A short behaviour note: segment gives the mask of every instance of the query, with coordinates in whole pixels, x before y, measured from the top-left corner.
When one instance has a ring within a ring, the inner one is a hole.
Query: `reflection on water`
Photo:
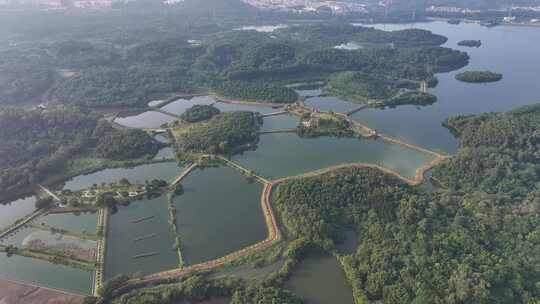
[[[302,261],[293,272],[292,278],[286,283],[286,287],[300,296],[305,300],[307,304],[353,304],[352,289],[347,281],[344,273],[335,257],[331,256],[311,256]]]
[[[346,101],[340,99],[336,97],[328,96],[323,97],[319,97],[309,98],[305,100],[305,104],[309,107],[318,109],[325,112],[337,112],[346,113],[357,108],[361,106],[360,104],[356,104]]]
[[[7,257],[5,253],[0,253],[0,275],[18,280],[36,283],[45,286],[81,293],[90,294],[92,282],[92,273],[78,269],[72,268],[65,266],[27,257],[15,256]]]
[[[181,169],[176,162],[164,162],[162,163],[147,164],[129,168],[119,168],[102,170],[91,174],[78,176],[66,182],[64,188],[74,191],[90,188],[94,184],[101,185],[99,184],[106,183],[117,182],[126,177],[131,183],[143,183],[147,180],[157,179],[170,180],[179,174]]]
[[[258,147],[255,151],[247,151],[240,155],[234,155],[233,160],[262,175],[271,179],[297,175],[339,164],[354,163],[361,163],[378,164],[394,170],[407,177],[414,178],[417,168],[433,160],[432,156],[380,140],[374,140],[351,138],[322,137],[311,139],[300,138],[296,133],[280,133],[278,134],[267,134],[261,135]]]
[[[229,167],[221,167],[193,171],[182,182],[185,193],[174,199],[177,210],[177,220],[184,258],[189,265],[214,259],[243,248],[262,240],[267,236],[267,230],[260,202],[260,196],[262,192],[262,185],[256,182],[250,181],[235,170]]]
[[[419,108],[412,106],[403,106],[393,109],[372,109],[364,110],[354,115],[379,131],[431,149],[441,149],[451,153],[456,151],[458,142],[441,123],[449,116],[461,114],[471,114],[494,111],[507,111],[519,106],[538,102],[540,98],[537,88],[540,87],[540,77],[537,76],[540,69],[540,61],[537,56],[540,52],[540,39],[530,39],[538,35],[538,28],[501,26],[490,28],[483,27],[477,24],[462,23],[458,25],[450,25],[445,22],[386,25],[375,25],[378,29],[395,30],[414,27],[429,30],[448,37],[448,41],[444,46],[466,51],[471,57],[470,64],[461,70],[490,70],[504,74],[504,78],[501,82],[486,84],[470,84],[457,81],[454,77],[459,71],[437,75],[440,84],[429,92],[439,97],[435,105]],[[479,48],[458,47],[456,42],[466,39],[481,39],[483,45]]]
[[[124,117],[118,117],[113,121],[123,126],[131,128],[159,128],[164,124],[169,123],[177,119],[175,117],[158,112],[154,111],[148,111],[136,115]]]
[[[30,196],[30,197],[19,199],[6,204],[0,204],[0,230],[5,227],[7,227],[12,224],[16,221],[32,213],[35,209],[35,205],[36,199],[34,196]]]
[[[110,278],[120,274],[132,274],[136,273],[147,274],[165,270],[177,268],[179,264],[177,253],[174,247],[174,235],[169,224],[168,200],[164,195],[158,198],[136,201],[127,206],[120,206],[117,212],[111,215],[108,228],[108,237],[106,257],[105,277]],[[147,255],[147,256],[137,258],[137,255]]]
[[[183,114],[186,110],[196,105],[210,105],[216,102],[212,97],[208,96],[198,96],[188,99],[179,99],[168,104],[162,107],[161,109],[168,112],[179,115]]]

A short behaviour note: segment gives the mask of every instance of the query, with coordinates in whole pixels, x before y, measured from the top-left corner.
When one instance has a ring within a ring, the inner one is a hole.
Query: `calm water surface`
[[[507,111],[519,106],[540,102],[540,78],[538,74],[540,67],[539,55],[540,51],[540,29],[532,27],[514,27],[504,26],[488,28],[475,24],[450,25],[445,22],[434,22],[409,25],[376,25],[377,28],[392,30],[415,27],[429,30],[448,37],[449,39],[445,46],[468,52],[471,57],[470,64],[459,71],[438,75],[439,85],[429,91],[438,97],[438,102],[431,106],[423,107],[406,106],[385,110],[371,109],[357,113],[354,117],[367,123],[382,132],[428,148],[444,150],[450,152],[455,152],[458,144],[457,140],[441,124],[447,117],[460,114],[471,114],[494,111]],[[487,84],[469,84],[455,80],[455,74],[463,70],[488,69],[503,74],[503,81]],[[478,48],[458,47],[457,42],[466,39],[482,39],[482,46]]]
[[[30,197],[24,198],[13,201],[7,204],[0,204],[0,229],[8,226],[12,224],[17,220],[22,218],[31,213],[35,210],[35,206],[36,198],[32,196]]]
[[[327,112],[331,111],[336,112],[346,113],[359,107],[360,105],[345,101],[335,97],[327,96],[325,97],[315,97],[306,99],[305,102],[306,106],[319,109],[319,110]]]
[[[260,203],[260,198],[263,186],[256,182],[250,182],[237,171],[229,167],[220,167],[194,171],[182,181],[185,193],[175,199],[177,210],[178,227],[185,260],[189,264],[194,264],[214,259],[248,246],[264,239],[267,235],[267,230]]]
[[[263,124],[261,127],[261,131],[264,131],[280,129],[290,129],[295,128],[298,126],[300,118],[298,116],[287,114],[282,115],[270,116],[263,118]]]
[[[161,109],[168,112],[175,114],[180,115],[190,108],[196,105],[210,105],[216,102],[212,97],[208,96],[198,96],[188,99],[179,99],[162,107]]]
[[[307,304],[353,304],[352,289],[347,281],[344,273],[335,257],[331,256],[311,256],[302,261],[296,270],[294,270],[291,279],[286,283],[286,287],[300,296],[305,300]]]
[[[136,273],[147,274],[177,268],[179,264],[177,253],[174,247],[174,234],[169,223],[169,217],[167,197],[164,195],[158,198],[135,201],[128,206],[120,206],[117,212],[111,215],[109,223],[105,271],[105,277],[110,278],[119,274],[132,274]],[[149,257],[134,258],[134,256],[148,253],[157,253]],[[137,239],[150,235],[154,236],[137,241]]]
[[[174,158],[174,149],[171,147],[167,147],[160,149],[153,159],[156,160],[170,159]]]
[[[232,158],[244,166],[271,179],[297,175],[320,169],[326,168],[334,165],[359,162],[363,163],[378,164],[394,170],[405,176],[414,178],[417,168],[432,160],[432,156],[393,144],[389,144],[381,140],[361,140],[354,138],[321,137],[312,139],[300,138],[296,133],[261,134],[257,150],[245,152],[241,155],[237,155]]]
[[[92,273],[78,269],[51,263],[45,261],[19,256],[15,256],[7,257],[4,253],[0,253],[0,275],[10,278],[23,281],[31,282],[50,287],[81,293],[90,294],[92,281]]]
[[[125,168],[107,169],[90,174],[78,176],[70,180],[65,183],[64,189],[69,189],[73,191],[89,188],[94,184],[117,182],[123,178],[127,178],[131,183],[143,183],[147,180],[158,179],[170,180],[180,174],[181,169],[176,162],[164,162],[162,163],[147,164],[129,168]]]
[[[245,111],[258,112],[263,114],[268,113],[276,112],[277,111],[281,111],[281,109],[275,109],[270,106],[251,105],[247,104],[234,104],[221,102],[217,102],[214,106],[223,112],[241,111]]]
[[[147,111],[140,114],[124,117],[117,117],[114,121],[119,124],[127,127],[134,128],[159,128],[164,124],[169,123],[177,119],[173,116],[154,111]]]
[[[97,226],[97,213],[87,212],[85,213],[71,213],[51,214],[41,217],[34,221],[38,225],[43,223],[49,226],[75,232],[85,232],[95,234]]]

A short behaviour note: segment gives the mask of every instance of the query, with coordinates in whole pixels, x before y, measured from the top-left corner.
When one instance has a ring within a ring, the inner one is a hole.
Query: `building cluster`
[[[467,8],[456,7],[452,6],[431,6],[426,8],[426,12],[438,13],[442,13],[463,14],[476,14],[481,12],[481,10],[475,10]]]
[[[302,14],[303,13],[310,13],[323,11],[328,12],[330,11],[334,14],[359,13],[367,13],[368,9],[366,4],[341,1],[317,0],[242,0],[243,2],[260,9],[289,12]]]
[[[430,6],[426,8],[426,12],[441,13],[467,14],[474,14],[481,13],[482,10],[451,6]],[[486,11],[507,11],[509,10],[519,12],[517,11],[524,12],[540,12],[540,6],[512,6],[511,9],[507,8],[493,9],[489,9]]]
[[[57,9],[75,8],[84,9],[98,9],[107,8],[111,7],[113,0],[0,0],[0,6],[6,6],[16,8],[24,8],[29,7],[33,8],[50,9],[52,10]]]

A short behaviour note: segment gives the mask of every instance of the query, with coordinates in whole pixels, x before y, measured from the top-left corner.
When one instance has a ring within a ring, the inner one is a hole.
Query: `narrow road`
[[[62,201],[61,200],[57,195],[47,188],[39,184],[38,186],[45,192],[54,199],[58,202]]]

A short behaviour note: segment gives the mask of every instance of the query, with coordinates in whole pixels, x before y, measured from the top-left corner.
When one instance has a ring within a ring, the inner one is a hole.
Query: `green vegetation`
[[[503,78],[503,74],[496,73],[489,71],[467,71],[459,73],[455,77],[456,79],[463,82],[474,83],[481,83],[496,82],[502,79]]]
[[[355,253],[339,258],[353,287],[354,296],[357,303],[372,303],[381,301],[385,303],[529,303],[539,299],[540,294],[536,285],[540,276],[538,261],[530,259],[530,252],[540,251],[540,246],[535,237],[540,221],[535,215],[534,206],[540,203],[532,197],[518,201],[501,195],[493,195],[480,192],[458,193],[450,191],[446,192],[424,193],[403,184],[396,179],[371,169],[348,169],[315,177],[290,181],[279,186],[275,198],[275,205],[289,236],[301,243],[317,243],[322,249],[333,252],[335,244],[343,239],[346,227],[354,227],[360,240]]]
[[[410,105],[425,106],[433,104],[437,101],[437,96],[427,93],[420,92],[416,91],[409,91],[400,94],[384,102],[384,106],[393,107],[403,105]]]
[[[346,120],[333,114],[320,114],[318,115],[311,115],[308,117],[304,117],[300,123],[297,129],[297,133],[302,137],[314,138],[321,136],[348,137],[354,136],[354,132],[351,128],[350,123]]]
[[[297,93],[292,89],[283,86],[279,86],[265,83],[240,81],[230,81],[222,84],[215,88],[216,93],[220,96],[222,96],[228,99],[235,99],[253,101],[275,103],[294,103],[298,98]]]
[[[137,158],[143,155],[153,155],[158,152],[160,146],[156,144],[152,138],[144,131],[135,129],[130,129],[126,130],[117,130],[99,138],[97,143],[95,152],[96,156],[109,159],[118,160],[132,159]]]
[[[0,139],[2,143],[0,150],[0,198],[13,192],[26,188],[32,184],[39,183],[54,174],[68,170],[69,161],[76,157],[86,156],[111,157],[140,157],[155,149],[149,136],[138,131],[123,131],[115,129],[107,122],[99,119],[97,115],[72,108],[50,109],[46,111],[15,109],[8,108],[0,110]]]
[[[298,98],[297,94],[285,85],[297,82],[323,81],[336,72],[355,71],[385,79],[391,83],[405,79],[416,81],[428,79],[435,73],[460,68],[468,63],[468,55],[441,46],[447,39],[424,30],[413,29],[390,32],[340,23],[294,26],[271,33],[230,31],[230,27],[220,28],[214,24],[205,26],[198,20],[195,24],[186,22],[181,25],[166,23],[158,31],[127,26],[119,30],[117,25],[103,28],[101,33],[89,39],[87,31],[73,36],[63,32],[61,37],[53,37],[48,43],[34,44],[14,50],[0,51],[0,88],[5,93],[0,99],[2,103],[14,103],[39,100],[42,96],[65,104],[95,107],[144,106],[150,99],[161,98],[177,93],[215,92],[225,98],[253,101],[291,103]],[[352,41],[362,44],[363,48],[355,51],[337,50],[333,46]],[[191,45],[187,41],[192,36],[202,37],[201,45]],[[185,33],[184,37],[178,37],[178,33]]]
[[[163,286],[140,290],[136,290],[126,294],[114,300],[113,304],[137,304],[141,303],[150,304],[171,304],[180,301],[200,302],[214,298],[230,298],[230,304],[236,304],[255,303],[266,304],[281,303],[300,304],[305,303],[296,296],[290,292],[278,287],[266,286],[262,284],[255,284],[249,285],[238,279],[227,277],[213,280],[203,275],[188,275],[180,279],[180,282]]]
[[[37,68],[28,66],[12,67],[11,66],[3,67],[0,64],[0,90],[2,93],[0,97],[0,104],[18,104],[16,103],[35,101],[39,99],[47,90],[52,84],[54,80],[54,74],[51,70]]]
[[[393,83],[384,78],[373,76],[359,72],[344,72],[334,75],[329,81],[328,85],[325,89],[328,93],[342,96],[348,100],[364,103],[372,101],[381,101],[389,98],[393,96],[398,92]]]
[[[538,182],[540,178],[540,159],[538,152],[540,145],[540,136],[538,132],[540,125],[540,104],[523,107],[507,113],[493,113],[452,117],[444,123],[460,141],[460,148],[457,155],[434,170],[434,177],[450,188],[470,191],[477,189],[490,193],[505,193],[517,199],[516,203],[529,197],[533,198],[540,190]]]
[[[241,111],[237,112],[231,112],[218,114],[206,122],[201,122],[188,126],[186,130],[177,130],[174,132],[176,136],[179,149],[184,152],[207,153],[217,154],[232,153],[243,145],[255,142],[258,138],[257,133],[262,123],[261,117],[252,112]]]
[[[141,64],[132,66],[125,68],[121,68],[102,66],[97,66],[82,70],[80,74],[64,81],[54,90],[55,97],[63,103],[97,107],[116,106],[144,105],[149,97],[176,92],[188,92],[192,91],[185,78],[186,71],[185,67],[173,66],[147,65]]]
[[[207,120],[220,113],[219,109],[218,109],[211,105],[195,105],[188,109],[181,115],[181,119],[186,122],[193,123],[202,121]]]
[[[480,40],[463,40],[461,41],[460,41],[456,44],[459,46],[475,47],[477,48],[481,46],[482,44]]]

